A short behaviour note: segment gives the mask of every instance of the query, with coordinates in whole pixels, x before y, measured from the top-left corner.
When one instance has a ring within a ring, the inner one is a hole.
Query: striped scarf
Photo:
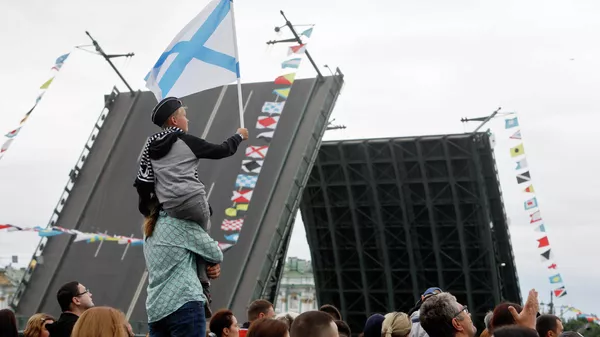
[[[169,127],[154,135],[148,138],[144,147],[137,176],[137,180],[143,182],[150,183],[154,184],[154,173],[150,159],[148,153],[150,144],[156,140],[161,139],[170,134],[174,132],[181,133],[185,133],[180,128],[174,127]]]

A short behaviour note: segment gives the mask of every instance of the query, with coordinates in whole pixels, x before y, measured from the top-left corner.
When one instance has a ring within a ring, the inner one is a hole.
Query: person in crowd
[[[341,320],[336,320],[335,323],[337,327],[338,331],[338,337],[351,337],[351,330],[348,324],[345,322]]]
[[[408,337],[411,331],[412,325],[411,321],[409,317],[406,313],[400,312],[393,312],[385,315],[385,319],[382,323],[381,337]]]
[[[275,313],[274,308],[272,303],[266,300],[259,299],[252,302],[248,308],[247,313],[247,319],[249,320],[242,325],[242,329],[247,330],[253,321],[262,318],[271,318],[275,317]]]
[[[332,316],[322,311],[308,311],[299,315],[293,322],[290,332],[290,337],[338,337],[338,333],[337,326]]]
[[[494,330],[494,337],[539,337],[535,330],[527,327],[516,325],[506,325]]]
[[[485,317],[484,318],[485,329],[489,330],[491,326],[491,322],[493,315],[493,311],[488,311]]]
[[[473,323],[467,307],[457,302],[456,298],[448,292],[432,296],[422,303],[420,310],[420,314],[419,318],[421,326],[430,337],[474,337],[477,330]]]
[[[288,330],[291,329],[291,324],[292,326],[294,319],[300,314],[293,312],[285,312],[287,313],[282,313],[275,316],[275,319],[281,320],[282,321],[288,325]]]
[[[363,330],[363,336],[366,337],[381,337],[382,327],[383,322],[385,319],[384,315],[378,314],[372,314],[367,320],[365,324],[365,326]]]
[[[544,314],[537,317],[536,324],[536,329],[540,337],[559,337],[559,335],[563,333],[564,330],[562,322],[557,316],[548,314]]]
[[[218,311],[211,317],[209,325],[209,329],[208,337],[239,337],[240,328],[237,320],[232,311],[225,309],[223,309]]]
[[[58,320],[53,323],[46,325],[46,329],[50,332],[50,337],[69,337],[79,317],[86,311],[95,306],[92,299],[92,293],[82,284],[77,281],[71,281],[60,287],[57,293],[57,300],[62,312]]]
[[[330,304],[325,304],[320,307],[319,310],[327,313],[331,315],[334,319],[335,320],[342,320],[342,317],[340,311],[334,306]]]
[[[497,305],[493,311],[489,329],[490,334],[493,334],[494,330],[504,326],[517,324],[508,308],[512,307],[516,309],[517,313],[521,313],[523,309],[519,304],[506,302]]]
[[[253,321],[248,330],[247,337],[290,337],[289,329],[286,323],[280,320],[273,319],[269,318],[263,318]]]
[[[2,309],[0,312],[0,336],[5,337],[18,337],[18,329],[17,324],[16,317],[13,311],[9,309]]]
[[[167,97],[160,101],[153,110],[152,116],[152,122],[163,129],[149,138],[144,147],[137,176],[134,184],[139,196],[139,210],[145,216],[156,222],[158,214],[158,205],[170,216],[175,218],[193,221],[205,231],[210,231],[210,218],[212,212],[207,200],[207,192],[204,185],[198,177],[198,166],[201,159],[220,159],[229,157],[235,154],[240,143],[248,138],[248,130],[243,128],[238,129],[236,134],[230,137],[221,144],[213,144],[188,133],[188,121],[185,109],[180,99],[173,97]],[[210,281],[206,272],[206,264],[215,262],[204,260],[202,255],[198,253],[196,257],[197,271],[204,295],[208,299],[204,302],[205,318],[211,317],[210,302]]]
[[[220,274],[220,264],[223,258],[223,254],[216,241],[211,238],[208,233],[194,222],[170,217],[161,210],[157,220],[153,225],[150,236],[144,235],[143,251],[149,278],[147,289],[146,309],[148,318],[150,337],[162,336],[185,337],[199,336],[206,337],[206,317],[204,304],[207,300],[204,294],[197,274],[196,255],[202,256],[204,260],[215,265],[207,266],[207,276],[212,279],[218,278]],[[145,225],[151,226],[145,221]]]
[[[38,313],[30,317],[27,323],[26,327],[24,331],[24,337],[49,337],[49,332],[46,328],[46,325],[54,323],[55,318],[47,314],[42,313]]]
[[[72,332],[72,337],[134,337],[130,326],[122,312],[116,309],[108,307],[95,307],[87,310],[80,316],[75,325]]]
[[[411,310],[409,310],[408,314],[410,317],[412,325],[410,337],[428,337],[426,332],[421,328],[419,318],[419,314],[420,314],[419,310],[423,302],[430,297],[438,294],[443,292],[439,287],[430,287],[421,295],[419,300]]]

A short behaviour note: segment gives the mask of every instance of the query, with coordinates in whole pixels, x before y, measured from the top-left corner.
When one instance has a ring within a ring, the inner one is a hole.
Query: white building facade
[[[315,310],[319,308],[316,298],[314,279],[311,262],[306,260],[295,258],[297,257],[289,257],[286,263],[283,275],[280,281],[279,292],[275,305],[275,309],[276,313],[294,312],[301,313],[306,311]]]

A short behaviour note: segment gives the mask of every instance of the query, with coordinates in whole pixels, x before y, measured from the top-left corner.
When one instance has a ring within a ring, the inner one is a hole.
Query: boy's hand
[[[241,135],[243,139],[243,140],[247,140],[248,138],[248,130],[245,128],[238,128],[237,131],[237,133]]]

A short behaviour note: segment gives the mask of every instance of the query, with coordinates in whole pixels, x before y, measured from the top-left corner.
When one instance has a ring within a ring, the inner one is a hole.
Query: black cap
[[[167,97],[162,100],[157,104],[153,110],[152,115],[152,122],[158,126],[162,127],[171,115],[175,112],[181,107],[183,106],[182,102],[178,98],[172,97]]]

